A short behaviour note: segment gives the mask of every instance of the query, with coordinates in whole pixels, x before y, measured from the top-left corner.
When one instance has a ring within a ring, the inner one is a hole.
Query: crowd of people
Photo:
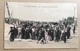
[[[23,39],[28,39],[35,40],[38,42],[36,43],[41,43],[45,44],[49,42],[47,41],[54,41],[56,42],[63,41],[65,44],[68,38],[69,40],[71,36],[71,29],[72,29],[70,24],[66,24],[60,23],[61,24],[57,23],[56,24],[50,23],[45,22],[47,23],[41,22],[43,23],[36,22],[32,22],[34,23],[25,23],[24,25],[20,25],[12,27],[10,27],[10,32],[9,30],[10,37],[10,41],[13,42],[16,38]],[[74,24],[73,29],[73,33],[75,33],[76,28]]]

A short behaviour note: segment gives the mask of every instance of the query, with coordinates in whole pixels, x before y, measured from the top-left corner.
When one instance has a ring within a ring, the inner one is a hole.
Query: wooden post
[[[11,24],[11,18],[9,8],[8,3],[6,1],[6,5],[9,17],[9,22],[7,23]]]

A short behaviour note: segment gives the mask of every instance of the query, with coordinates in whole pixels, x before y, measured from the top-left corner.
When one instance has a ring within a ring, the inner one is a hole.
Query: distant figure
[[[75,31],[76,29],[74,24],[73,29],[73,34],[75,34]]]
[[[15,38],[15,32],[14,27],[10,27],[10,32],[9,30],[10,37],[10,41],[13,42]]]

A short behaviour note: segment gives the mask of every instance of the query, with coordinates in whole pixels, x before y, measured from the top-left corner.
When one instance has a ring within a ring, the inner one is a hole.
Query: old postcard
[[[78,30],[77,23],[77,4],[75,3],[36,3],[20,2],[5,2],[5,13],[4,28],[5,26],[4,31],[4,49],[20,49],[35,48],[77,48],[78,46],[78,35],[77,28]]]

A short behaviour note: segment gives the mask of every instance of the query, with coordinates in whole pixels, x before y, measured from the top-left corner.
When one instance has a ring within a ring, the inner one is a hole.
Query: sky
[[[46,21],[47,22],[52,21],[56,22],[65,18],[70,17],[74,17],[72,16],[77,17],[77,4],[73,3],[35,3],[21,2],[8,2],[9,9],[10,11],[11,17],[20,19],[21,20],[28,20],[33,21],[31,20],[36,21]],[[8,14],[7,9],[5,4],[5,17],[9,17]]]

